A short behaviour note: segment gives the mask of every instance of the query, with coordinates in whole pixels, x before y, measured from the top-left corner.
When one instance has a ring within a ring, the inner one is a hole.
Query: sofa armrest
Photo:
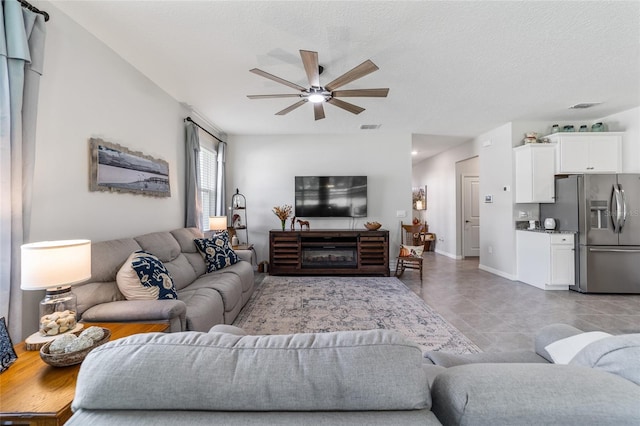
[[[548,345],[556,341],[579,334],[583,333],[583,331],[567,324],[551,324],[540,329],[535,337],[535,352],[549,362],[554,363],[552,358],[545,348]]]
[[[618,376],[589,368],[566,365],[544,364],[473,364],[449,368],[435,378],[432,389],[432,410],[444,425],[515,425],[519,424],[562,425],[582,425],[586,424],[609,425],[625,425],[636,424],[640,414],[640,387]]]
[[[126,300],[99,304],[87,309],[82,316],[82,320],[90,322],[147,322],[151,321],[170,322],[170,332],[183,331],[186,329],[186,305],[183,301],[177,300]]]
[[[253,251],[251,250],[234,250],[235,252],[241,260],[245,261],[251,264],[253,264]]]

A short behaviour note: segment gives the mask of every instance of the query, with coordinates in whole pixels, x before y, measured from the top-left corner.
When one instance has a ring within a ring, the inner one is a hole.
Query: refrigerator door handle
[[[640,249],[615,249],[595,248],[589,248],[590,253],[591,252],[605,252],[626,253],[640,253]]]
[[[612,210],[615,205],[615,213],[613,210],[611,213],[612,221],[614,226],[613,233],[620,233],[621,227],[620,222],[621,218],[622,208],[619,188],[617,184],[614,184],[613,189],[611,204],[612,204]]]
[[[618,185],[621,202],[622,209],[621,213],[621,217],[619,221],[619,225],[620,231],[621,232],[623,227],[624,227],[627,217],[627,204],[624,190],[621,185]]]

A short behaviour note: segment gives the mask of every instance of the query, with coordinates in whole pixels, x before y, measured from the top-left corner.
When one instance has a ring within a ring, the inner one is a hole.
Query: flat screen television
[[[295,217],[367,217],[367,176],[295,176]]]

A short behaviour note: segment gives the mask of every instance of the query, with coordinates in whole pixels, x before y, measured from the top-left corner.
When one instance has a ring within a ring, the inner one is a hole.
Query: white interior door
[[[479,189],[480,181],[478,176],[463,176],[462,189],[462,230],[463,228],[462,237],[463,257],[474,257],[479,256],[480,250],[479,238],[480,222],[480,200],[479,202],[480,193]]]

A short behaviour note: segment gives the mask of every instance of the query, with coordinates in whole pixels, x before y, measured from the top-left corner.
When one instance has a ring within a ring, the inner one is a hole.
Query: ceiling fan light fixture
[[[327,98],[323,95],[319,93],[312,93],[307,98],[309,102],[316,103],[321,103],[325,101],[326,99]]]

